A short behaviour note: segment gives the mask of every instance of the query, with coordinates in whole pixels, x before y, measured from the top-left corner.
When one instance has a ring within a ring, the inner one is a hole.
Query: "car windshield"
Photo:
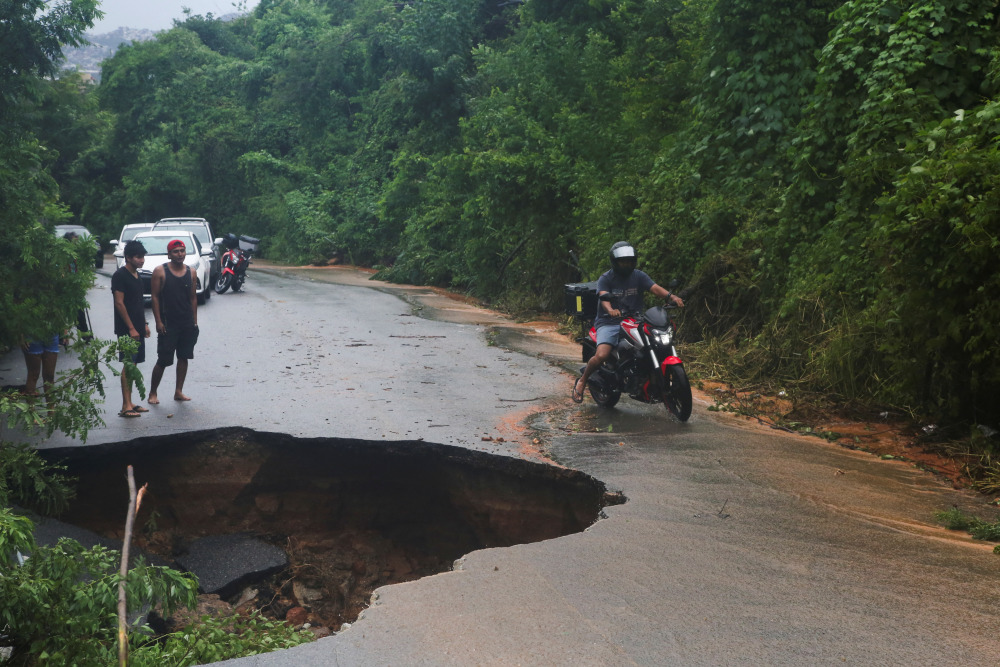
[[[210,240],[208,230],[202,225],[186,224],[161,224],[157,225],[156,230],[181,230],[190,232],[197,238],[202,245],[208,245]]]
[[[137,234],[145,231],[149,231],[151,224],[150,226],[133,228],[129,229],[123,229],[120,241],[121,245],[135,238]]]
[[[176,237],[164,236],[157,236],[155,237],[145,237],[137,239],[142,243],[146,250],[147,255],[167,255],[167,244]],[[190,238],[180,238],[181,241],[185,242],[186,254],[190,255],[197,252],[197,248],[192,248],[190,242]]]

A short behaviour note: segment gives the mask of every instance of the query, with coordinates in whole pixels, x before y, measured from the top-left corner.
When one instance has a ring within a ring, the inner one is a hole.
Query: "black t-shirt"
[[[114,273],[111,280],[112,296],[116,292],[122,292],[124,296],[124,304],[133,326],[140,334],[144,334],[145,320],[142,279],[137,276],[133,276],[124,265]],[[116,336],[129,335],[129,327],[115,307],[114,312],[114,330]]]

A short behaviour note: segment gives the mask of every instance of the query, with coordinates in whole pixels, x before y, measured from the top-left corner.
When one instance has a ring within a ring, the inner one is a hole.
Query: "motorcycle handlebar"
[[[626,318],[633,317],[631,318],[641,317],[645,311],[637,311],[633,312],[625,311],[619,308],[617,308],[621,313],[621,317]],[[606,293],[599,296],[599,299],[603,301],[610,301],[615,308],[615,298],[609,294]],[[671,310],[683,308],[673,303],[669,301],[661,305],[664,309]]]

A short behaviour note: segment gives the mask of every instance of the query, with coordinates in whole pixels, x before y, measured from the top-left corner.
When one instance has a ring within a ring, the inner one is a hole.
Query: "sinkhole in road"
[[[60,519],[112,539],[122,539],[128,498],[126,467],[132,464],[137,485],[149,484],[136,521],[135,545],[172,563],[182,563],[193,543],[208,536],[248,534],[285,551],[289,565],[264,579],[218,592],[233,604],[251,589],[259,592],[252,604],[273,618],[284,618],[290,609],[302,607],[311,623],[334,630],[358,617],[376,588],[450,570],[456,559],[474,550],[535,542],[582,531],[597,520],[605,506],[626,501],[590,475],[560,467],[422,441],[373,442],[331,438],[301,438],[240,428],[231,428],[137,439],[129,442],[40,452],[48,459],[62,462],[78,480],[76,502]]]

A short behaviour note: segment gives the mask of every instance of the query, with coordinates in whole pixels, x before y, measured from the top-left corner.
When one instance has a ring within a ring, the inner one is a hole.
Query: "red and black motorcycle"
[[[689,420],[692,409],[692,393],[685,369],[675,347],[676,324],[670,314],[677,306],[666,305],[650,308],[643,314],[629,314],[622,321],[619,342],[610,359],[588,377],[588,388],[596,403],[605,409],[617,405],[622,393],[644,403],[661,403],[682,422]],[[596,353],[596,329],[591,325],[578,340],[582,346],[582,358],[585,363]],[[611,294],[600,295],[600,300],[611,300]]]
[[[259,239],[242,235],[238,237],[230,233],[224,236],[224,242],[228,249],[222,256],[221,261],[222,268],[214,287],[216,293],[222,294],[231,288],[234,293],[240,291],[246,279],[246,272],[259,243]]]

